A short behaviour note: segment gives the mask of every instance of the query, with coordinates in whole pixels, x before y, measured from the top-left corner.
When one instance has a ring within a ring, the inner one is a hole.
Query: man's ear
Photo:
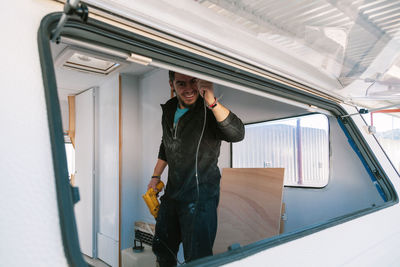
[[[175,89],[173,85],[173,83],[170,79],[169,83],[170,87],[171,91],[170,89],[171,93],[171,98],[174,97],[174,93],[176,96],[176,92]]]

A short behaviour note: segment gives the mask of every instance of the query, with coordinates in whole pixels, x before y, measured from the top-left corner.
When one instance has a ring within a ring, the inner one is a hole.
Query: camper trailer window
[[[125,251],[132,252],[133,226],[137,217],[154,223],[154,217],[143,208],[140,186],[148,183],[159,146],[160,131],[155,131],[160,125],[161,111],[159,103],[163,103],[172,96],[168,84],[168,69],[183,70],[205,78],[209,77],[228,87],[223,101],[238,101],[241,105],[233,105],[245,114],[256,114],[259,119],[278,114],[299,115],[313,105],[332,114],[329,118],[318,113],[246,125],[246,140],[231,146],[232,167],[285,167],[285,186],[293,186],[284,190],[285,209],[282,218],[281,234],[246,245],[234,243],[227,252],[197,260],[194,265],[199,266],[222,265],[316,232],[364,215],[398,202],[396,192],[351,119],[334,119],[345,114],[345,109],[336,103],[291,86],[292,81],[280,84],[273,76],[258,75],[250,65],[243,68],[236,68],[236,59],[232,62],[213,56],[215,51],[191,49],[162,42],[162,38],[152,38],[132,32],[92,19],[84,23],[71,18],[63,29],[60,42],[49,42],[52,30],[60,18],[60,13],[45,16],[39,29],[38,40],[50,134],[60,227],[65,253],[71,266],[84,266],[83,254],[109,260],[109,265],[118,266],[118,258]],[[72,70],[56,64],[64,50],[79,46],[94,56],[121,61],[121,65],[113,73],[105,74]],[[61,92],[64,88],[82,100],[76,104],[75,115],[82,128],[76,127],[76,133],[81,134],[81,147],[76,142],[76,166],[71,171],[66,159],[65,141],[63,137],[62,113],[69,115],[65,105],[60,108]],[[77,179],[73,189],[66,180],[68,171],[89,179]],[[331,174],[329,185],[323,189],[302,189],[306,187],[320,188],[326,185]],[[81,199],[76,206],[71,205],[77,200],[77,187]],[[261,101],[247,101],[243,93],[248,93],[247,97]],[[283,107],[279,112],[274,112],[276,107]],[[258,103],[254,108],[247,103]],[[244,117],[249,120],[255,117]]]
[[[232,167],[237,168],[249,168],[253,167],[262,168],[274,167],[285,168],[285,175],[284,182],[285,186],[318,187],[323,187],[327,185],[329,176],[329,151],[328,120],[325,115],[317,114],[303,116],[251,124],[245,125],[246,133],[245,139],[241,142],[232,145]]]

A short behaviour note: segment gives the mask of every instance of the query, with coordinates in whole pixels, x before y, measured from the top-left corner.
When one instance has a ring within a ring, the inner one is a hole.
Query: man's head
[[[179,73],[169,71],[169,82],[170,86],[175,92],[181,108],[187,107],[188,108],[192,107],[196,102],[199,96],[199,92],[197,86],[197,78]]]

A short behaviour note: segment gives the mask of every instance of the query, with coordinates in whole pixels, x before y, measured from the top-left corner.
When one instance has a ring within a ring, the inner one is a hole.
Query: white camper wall
[[[3,62],[1,67],[2,96],[0,100],[1,113],[0,120],[3,130],[1,135],[0,144],[2,154],[0,162],[1,179],[0,196],[0,226],[1,230],[0,257],[2,266],[31,266],[35,264],[45,266],[68,266],[61,234],[55,182],[49,133],[48,121],[38,49],[37,35],[41,20],[48,13],[62,10],[62,5],[54,1],[14,1],[7,4],[9,10],[18,11],[18,15],[14,12],[4,12],[0,18],[2,29],[2,49],[1,54]]]

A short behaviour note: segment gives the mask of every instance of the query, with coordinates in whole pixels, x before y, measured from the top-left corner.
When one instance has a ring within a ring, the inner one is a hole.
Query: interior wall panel
[[[330,126],[330,175],[328,185],[321,189],[303,189],[286,187],[284,193],[284,202],[286,206],[287,221],[285,223],[285,231],[288,232],[316,223],[320,222],[355,211],[382,204],[384,202],[359,158],[353,150],[335,118],[329,118]]]
[[[118,75],[113,75],[104,83],[100,85],[97,99],[98,103],[97,130],[96,148],[97,161],[96,168],[98,176],[98,214],[99,218],[98,229],[100,234],[119,243],[119,161],[119,88]],[[104,260],[105,255],[102,254],[102,250],[98,250],[98,257]],[[98,239],[98,248],[102,247],[102,241],[107,239]],[[114,253],[118,253],[118,246],[117,249]]]
[[[78,236],[81,250],[83,253],[91,257],[93,256],[94,240],[93,226],[94,200],[94,132],[94,100],[93,89],[90,89],[76,96],[76,116],[75,149],[75,159],[76,163],[75,186],[79,188],[80,196],[80,201],[75,204],[74,207],[78,232]]]
[[[284,201],[286,208],[285,232],[289,232],[316,223],[349,213],[358,210],[383,203],[383,201],[371,180],[367,172],[356,154],[352,149],[346,137],[337,123],[336,118],[329,117],[330,137],[330,172],[328,185],[324,188],[319,189],[284,187]],[[301,115],[310,113],[303,109],[279,103],[260,97],[218,85],[216,90],[218,94],[223,96],[221,102],[241,118],[244,123],[256,122]],[[221,154],[219,159],[220,167],[227,167],[226,164],[230,161],[231,151],[230,147],[221,150]]]
[[[137,202],[140,206],[141,210],[141,217],[144,221],[156,223],[153,217],[150,213],[141,196],[146,192],[148,183],[152,175],[157,160],[159,148],[161,142],[162,134],[161,120],[162,112],[160,104],[165,103],[170,97],[170,89],[168,81],[168,71],[159,69],[159,70],[152,71],[144,75],[139,79],[140,97],[140,103],[142,127],[141,126],[143,150],[141,154],[142,162],[142,177],[141,182],[139,185],[139,193]],[[162,176],[163,182],[167,181],[168,168],[166,168]]]
[[[121,75],[122,89],[121,105],[122,111],[122,179],[121,196],[122,200],[121,207],[121,250],[134,246],[134,223],[140,216],[140,211],[141,195],[139,191],[139,186],[143,178],[141,174],[142,170],[141,157],[141,152],[143,148],[141,143],[142,133],[140,130],[141,120],[140,116],[141,112],[139,94],[138,81],[137,77],[129,75]]]

